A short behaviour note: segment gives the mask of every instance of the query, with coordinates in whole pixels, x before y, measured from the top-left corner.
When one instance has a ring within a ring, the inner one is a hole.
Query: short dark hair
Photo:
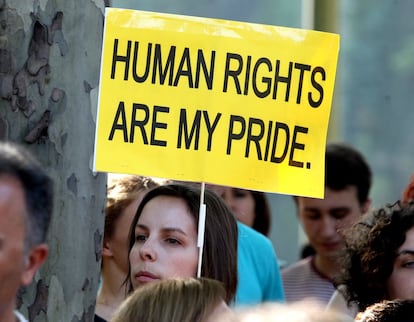
[[[46,237],[52,214],[53,208],[53,184],[51,179],[36,158],[25,148],[15,143],[10,142],[0,141],[0,175],[8,175],[18,180],[23,187],[28,218],[27,221],[25,243],[27,249],[35,245],[45,242]]]
[[[204,202],[206,206],[205,238],[202,261],[201,276],[208,278],[215,279],[223,283],[226,291],[226,301],[231,302],[235,296],[237,285],[237,242],[238,236],[236,219],[220,197],[206,188],[204,196]],[[200,198],[201,190],[184,184],[171,184],[159,186],[153,189],[146,194],[139,206],[131,225],[129,245],[129,252],[135,243],[135,227],[146,203],[158,196],[169,196],[178,198],[184,201],[187,205],[190,212],[194,217],[195,225],[197,228],[199,216]],[[132,289],[131,280],[128,280],[128,285],[130,292]]]
[[[361,312],[368,306],[385,299],[387,294],[386,283],[392,273],[395,259],[397,255],[398,248],[404,243],[406,236],[406,232],[414,226],[414,202],[403,204],[396,202],[368,213],[352,226],[345,236],[345,247],[339,259],[342,268],[340,273],[335,279],[335,284],[346,286],[339,288],[350,305],[355,302],[358,306]]]
[[[357,150],[351,146],[345,143],[329,143],[326,148],[325,161],[325,186],[335,191],[342,190],[349,186],[356,186],[357,190],[357,196],[360,204],[363,204],[368,198],[370,189],[372,182],[372,173],[370,167],[362,154]]]

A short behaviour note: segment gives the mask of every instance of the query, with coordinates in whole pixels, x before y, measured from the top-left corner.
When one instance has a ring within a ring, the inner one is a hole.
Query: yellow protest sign
[[[110,8],[106,8],[94,161],[94,171],[130,173],[189,181],[204,182],[272,192],[317,197],[323,197],[324,185],[324,157],[328,124],[332,99],[339,47],[339,35],[306,30],[222,20]]]

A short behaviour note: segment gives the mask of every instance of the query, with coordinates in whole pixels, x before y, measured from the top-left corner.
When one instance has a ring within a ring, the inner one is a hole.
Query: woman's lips
[[[135,276],[135,278],[138,282],[143,283],[153,282],[153,281],[161,279],[159,277],[149,272],[145,271],[139,271]]]

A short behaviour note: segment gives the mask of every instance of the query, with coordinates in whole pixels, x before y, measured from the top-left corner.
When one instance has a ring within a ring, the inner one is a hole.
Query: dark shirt
[[[108,322],[99,316],[95,314],[94,318],[94,322]]]

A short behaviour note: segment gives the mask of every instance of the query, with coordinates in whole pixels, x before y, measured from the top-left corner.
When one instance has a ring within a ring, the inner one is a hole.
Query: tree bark
[[[58,322],[93,321],[96,295],[99,279],[106,187],[106,174],[92,172],[92,165],[100,66],[105,0],[0,0],[0,139],[21,143],[30,149],[39,159],[53,178],[55,183],[54,213],[48,235],[50,250],[49,256],[30,287],[20,291],[18,298],[18,310],[32,322],[51,321]]]

